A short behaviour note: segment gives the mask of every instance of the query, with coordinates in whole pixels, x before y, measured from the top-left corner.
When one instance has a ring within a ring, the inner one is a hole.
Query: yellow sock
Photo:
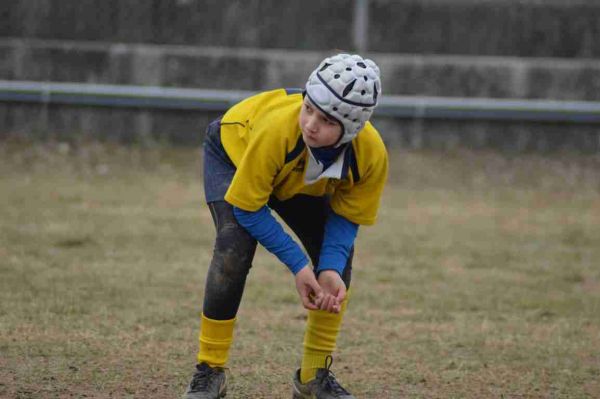
[[[224,320],[214,320],[208,318],[202,314],[201,321],[201,325],[199,339],[199,350],[197,358],[199,364],[203,362],[207,363],[210,367],[224,367],[228,360],[229,350],[233,340],[233,332],[236,319]]]
[[[346,298],[342,303],[341,311],[337,314],[319,310],[309,310],[308,317],[304,339],[304,352],[301,365],[300,379],[302,383],[306,383],[316,377],[317,369],[325,367],[325,360],[327,356],[332,354],[336,347],[337,336],[341,328],[342,320],[346,309],[348,298],[348,294]]]

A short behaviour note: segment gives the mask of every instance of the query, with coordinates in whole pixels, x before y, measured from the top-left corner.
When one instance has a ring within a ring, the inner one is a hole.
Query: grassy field
[[[377,226],[360,230],[354,268],[353,293],[334,363],[335,374],[359,398],[600,398],[600,157],[564,155],[511,157],[488,153],[391,151],[391,173]],[[194,363],[204,278],[211,255],[214,235],[211,218],[203,200],[198,149],[128,148],[96,144],[74,146],[52,144],[28,146],[0,143],[0,398],[178,398],[188,382]],[[230,398],[290,398],[291,373],[299,363],[305,313],[296,297],[290,273],[263,249],[259,250],[248,282],[231,355]]]

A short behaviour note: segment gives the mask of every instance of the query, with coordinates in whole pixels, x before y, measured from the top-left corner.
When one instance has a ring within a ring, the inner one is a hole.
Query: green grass
[[[359,398],[600,398],[600,157],[567,155],[509,157],[491,153],[391,151],[390,180],[384,196],[378,225],[360,230],[353,274],[353,293],[333,366],[338,377]],[[116,398],[179,397],[188,381],[194,363],[203,286],[214,239],[212,220],[203,200],[198,149],[124,147],[96,144],[73,146],[50,144],[23,145],[0,143],[0,398],[112,397]],[[230,364],[232,378],[228,398],[290,398],[290,376],[300,360],[305,312],[299,304],[289,272],[263,249],[258,250],[240,312]]]

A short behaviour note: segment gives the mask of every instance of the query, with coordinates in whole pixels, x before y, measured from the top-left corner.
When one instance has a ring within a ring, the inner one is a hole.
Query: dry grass
[[[359,398],[600,398],[600,181],[600,158],[569,155],[508,157],[495,154],[461,152],[437,153],[392,151],[392,170],[378,226],[361,229],[356,256],[352,299],[335,360],[335,372]],[[70,146],[63,144],[23,145],[0,143],[0,398],[107,398],[178,397],[187,383],[194,361],[203,284],[213,242],[212,220],[203,202],[197,149],[131,148],[97,144]],[[259,249],[241,309],[230,366],[232,377],[229,398],[288,398],[290,375],[299,362],[305,313],[299,305],[289,273],[264,251]]]

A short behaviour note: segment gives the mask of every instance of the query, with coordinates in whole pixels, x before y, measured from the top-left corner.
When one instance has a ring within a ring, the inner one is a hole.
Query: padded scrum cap
[[[306,93],[312,103],[325,113],[339,121],[343,127],[343,134],[336,146],[346,143],[352,140],[364,126],[371,116],[381,94],[380,69],[371,59],[363,59],[360,55],[339,54],[325,59],[311,74],[306,84]]]

